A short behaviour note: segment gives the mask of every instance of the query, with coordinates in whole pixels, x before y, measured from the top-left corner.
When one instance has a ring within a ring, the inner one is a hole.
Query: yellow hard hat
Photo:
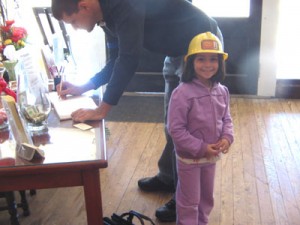
[[[185,59],[185,62],[189,56],[194,54],[203,53],[212,53],[221,54],[223,55],[223,59],[226,60],[228,58],[228,54],[223,51],[223,47],[218,37],[213,34],[210,32],[205,32],[207,33],[202,33],[195,36],[191,41],[189,45],[188,52],[184,59]]]

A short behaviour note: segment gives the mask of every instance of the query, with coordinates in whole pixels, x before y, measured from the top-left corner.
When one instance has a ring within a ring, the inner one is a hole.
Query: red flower
[[[11,38],[13,42],[17,42],[22,39],[25,38],[26,38],[27,34],[27,32],[24,28],[20,27],[15,27],[13,28],[12,29],[12,34]]]
[[[17,51],[25,46],[25,41],[27,37],[27,32],[25,28],[21,27],[17,27],[13,26],[13,25],[15,21],[13,20],[9,20],[5,22],[5,26],[0,26],[1,37],[2,41],[0,48],[0,54],[3,53],[4,49],[6,47],[5,45],[13,45]]]
[[[6,22],[6,26],[10,26],[16,21],[12,20],[7,20]]]
[[[1,30],[4,32],[10,32],[10,28],[11,30],[10,26],[1,26]]]
[[[1,26],[1,30],[4,32],[8,32],[6,33],[10,32],[12,24],[14,24],[15,21],[13,20],[9,20],[5,22],[5,26]]]

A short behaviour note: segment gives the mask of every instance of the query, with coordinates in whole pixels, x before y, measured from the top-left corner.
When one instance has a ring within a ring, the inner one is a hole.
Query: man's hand
[[[72,119],[77,122],[83,122],[89,120],[99,120],[104,119],[112,107],[112,105],[110,105],[104,102],[101,102],[99,107],[95,109],[81,109],[77,110],[71,114]]]
[[[65,81],[60,81],[63,83],[58,84],[56,87],[57,93],[62,99],[66,99],[66,96],[69,95],[80,95],[84,92],[80,86],[77,86]]]
[[[62,99],[65,99],[67,95],[76,95],[74,96],[80,95],[89,90],[95,89],[94,88],[94,84],[90,82],[86,83],[85,85],[79,86],[73,84],[66,81],[62,81],[62,84],[58,84],[56,87],[57,93]],[[61,87],[59,86],[62,85]]]

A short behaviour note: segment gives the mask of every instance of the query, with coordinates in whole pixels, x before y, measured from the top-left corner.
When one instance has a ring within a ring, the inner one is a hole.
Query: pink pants
[[[176,194],[177,225],[207,225],[209,215],[214,205],[213,193],[214,185],[215,170],[216,164],[185,164],[177,159],[178,180]]]

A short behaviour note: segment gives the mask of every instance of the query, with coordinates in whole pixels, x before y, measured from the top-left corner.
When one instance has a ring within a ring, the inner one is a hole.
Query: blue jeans
[[[164,149],[162,154],[158,162],[159,171],[158,176],[159,180],[169,185],[174,185],[174,189],[176,188],[177,180],[176,161],[173,142],[167,130],[167,116],[169,101],[173,90],[178,86],[183,70],[183,66],[184,62],[183,60],[183,56],[178,57],[166,57],[164,63],[163,74],[165,82],[164,110],[165,132],[166,140],[167,142]]]

